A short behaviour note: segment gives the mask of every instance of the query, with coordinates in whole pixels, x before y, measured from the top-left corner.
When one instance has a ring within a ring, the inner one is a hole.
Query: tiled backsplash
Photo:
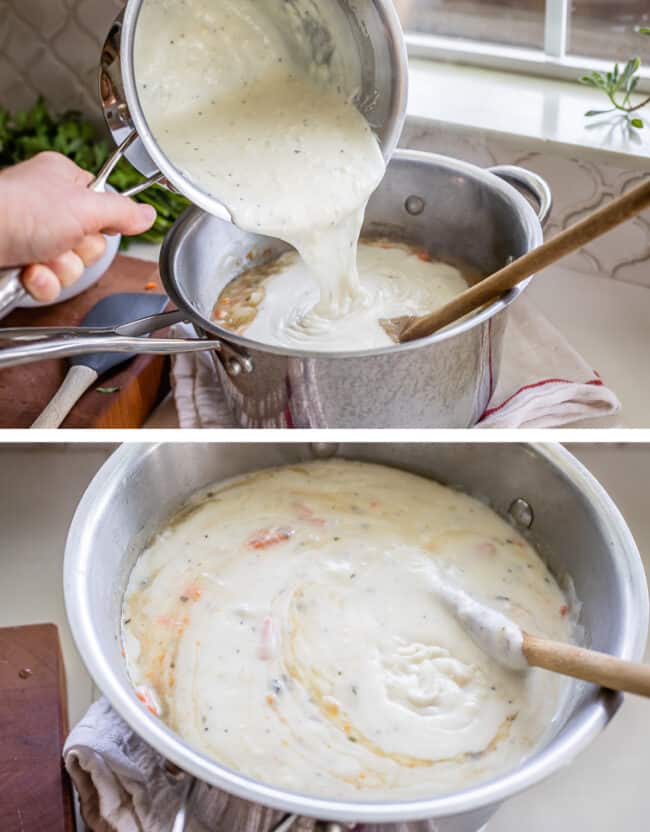
[[[402,146],[453,156],[486,168],[494,165],[511,164],[528,168],[544,177],[553,191],[554,206],[545,230],[549,236],[574,223],[612,198],[621,194],[645,178],[645,173],[582,159],[574,149],[567,148],[566,153],[539,152],[526,147],[522,139],[505,140],[476,131],[444,127],[422,121],[412,121],[407,126],[401,141]],[[634,220],[626,223],[563,261],[566,267],[577,271],[650,287],[650,210]]]
[[[117,12],[124,4],[119,0],[0,0],[0,103],[13,108],[29,106],[38,94],[43,94],[57,111],[73,108],[82,110],[99,121],[101,117],[98,100],[97,81],[101,45]]]

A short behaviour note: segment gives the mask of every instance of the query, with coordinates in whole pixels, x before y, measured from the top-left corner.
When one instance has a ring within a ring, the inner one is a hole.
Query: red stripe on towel
[[[503,408],[517,396],[523,392],[553,383],[558,383],[573,384],[577,382],[561,378],[550,378],[523,386],[512,394],[504,401],[499,405],[493,408],[486,409],[482,416],[480,421],[497,412]],[[596,378],[582,383],[593,386],[603,386],[603,382],[600,378]]]

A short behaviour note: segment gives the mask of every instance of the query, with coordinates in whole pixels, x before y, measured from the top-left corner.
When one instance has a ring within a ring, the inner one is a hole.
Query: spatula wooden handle
[[[594,683],[609,689],[629,692],[650,698],[650,665],[625,661],[609,655],[568,644],[538,637],[524,633],[523,652],[530,665]]]
[[[399,336],[400,343],[427,336],[491,301],[523,280],[549,266],[650,207],[650,180],[648,180],[585,218],[462,293],[444,306],[427,315],[415,318],[403,327]]]

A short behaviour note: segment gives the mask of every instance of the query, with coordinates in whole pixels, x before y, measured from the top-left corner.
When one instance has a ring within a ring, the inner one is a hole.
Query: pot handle
[[[222,347],[221,341],[205,339],[157,338],[123,336],[106,336],[64,337],[25,343],[21,345],[0,350],[0,369],[41,361],[95,353],[123,353],[167,355],[198,352],[211,350],[220,351]]]
[[[533,197],[538,204],[537,214],[541,225],[544,225],[551,211],[553,202],[551,189],[545,179],[530,170],[516,166],[501,165],[488,168],[489,171],[510,184],[517,186]]]
[[[5,316],[29,296],[20,279],[22,268],[0,269],[0,317]],[[96,176],[88,186],[91,190],[102,193],[106,191],[108,179],[126,151],[137,138],[137,131],[133,130],[105,163]],[[131,197],[162,181],[163,173],[157,173],[135,186],[123,192],[122,196]]]

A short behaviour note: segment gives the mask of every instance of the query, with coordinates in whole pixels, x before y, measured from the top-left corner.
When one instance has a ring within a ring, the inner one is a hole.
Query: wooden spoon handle
[[[568,644],[538,637],[524,633],[523,652],[530,666],[538,667],[601,685],[606,688],[634,693],[643,696],[650,697],[650,665],[625,661],[609,655]]]
[[[650,179],[604,206],[585,218],[462,293],[447,304],[427,315],[412,319],[400,330],[399,341],[403,342],[425,337],[491,301],[523,280],[549,266],[624,222],[637,215],[650,206]]]

